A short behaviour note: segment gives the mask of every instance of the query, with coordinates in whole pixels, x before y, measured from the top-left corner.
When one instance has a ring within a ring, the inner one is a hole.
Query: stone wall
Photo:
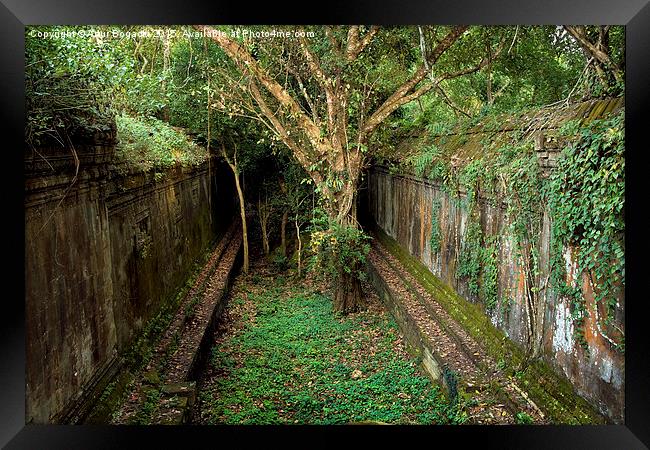
[[[370,216],[378,226],[430,269],[436,275],[470,301],[480,303],[481,299],[470,293],[468,282],[455,276],[463,237],[468,221],[468,215],[456,198],[450,196],[438,183],[404,173],[396,174],[381,166],[376,166],[368,173],[368,208]],[[595,305],[593,288],[586,275],[577,280],[582,287],[589,314],[586,319],[585,334],[588,350],[583,349],[574,337],[573,323],[567,300],[557,295],[548,284],[551,222],[548,215],[544,214],[540,240],[536,244],[540,257],[540,295],[543,306],[542,348],[544,358],[559,372],[568,378],[579,393],[615,422],[623,423],[624,417],[624,355],[611,347],[598,329],[595,319]],[[518,264],[514,248],[514,238],[508,230],[510,225],[504,205],[494,205],[483,198],[479,198],[481,228],[485,235],[500,236],[497,259],[498,263],[498,303],[489,315],[494,325],[503,330],[510,339],[524,347],[527,339],[526,327],[528,322],[524,284],[524,272]],[[441,243],[439,251],[433,253],[430,247],[432,204],[439,201],[439,216]],[[553,170],[549,160],[553,160],[559,149],[547,148],[538,154],[543,169]],[[569,276],[575,280],[574,249],[564,248],[564,254]],[[624,330],[624,298],[620,296],[615,317],[616,324]],[[480,135],[475,139],[485,139]]]
[[[209,179],[207,164],[193,169],[176,168],[156,177],[153,173],[120,173],[111,165],[114,149],[114,134],[113,130],[79,141],[74,147],[43,148],[26,153],[25,219],[26,365],[26,422],[43,423],[56,422],[115,362],[119,354],[129,346],[142,328],[181,287],[197,259],[232,217],[233,195],[223,168],[212,168],[213,182]],[[74,160],[79,159],[78,171]]]

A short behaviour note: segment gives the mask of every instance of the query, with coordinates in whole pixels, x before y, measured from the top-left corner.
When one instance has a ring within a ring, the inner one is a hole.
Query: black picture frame
[[[643,271],[647,238],[644,234],[643,156],[649,152],[645,149],[646,110],[650,89],[650,5],[647,0],[551,0],[456,0],[404,2],[386,0],[351,3],[335,0],[313,5],[272,3],[261,6],[246,2],[221,1],[202,5],[194,0],[167,0],[152,2],[62,0],[48,3],[41,0],[2,0],[0,7],[0,95],[2,107],[2,126],[8,129],[1,135],[4,166],[0,178],[3,184],[4,246],[3,259],[8,263],[2,273],[5,285],[0,343],[2,348],[0,414],[2,418],[0,444],[12,449],[89,448],[130,448],[134,447],[191,448],[201,440],[210,446],[229,445],[231,439],[237,445],[263,437],[265,446],[273,439],[279,443],[309,446],[315,443],[339,445],[354,437],[363,439],[357,446],[370,441],[380,443],[392,438],[407,445],[477,445],[481,448],[509,448],[634,449],[650,447],[650,372],[645,329]],[[626,359],[625,424],[600,426],[399,427],[172,427],[25,425],[24,249],[23,156],[24,104],[24,26],[41,24],[192,24],[196,23],[251,24],[328,24],[363,23],[404,25],[422,23],[455,24],[607,24],[626,25],[626,255],[628,271],[626,279]]]

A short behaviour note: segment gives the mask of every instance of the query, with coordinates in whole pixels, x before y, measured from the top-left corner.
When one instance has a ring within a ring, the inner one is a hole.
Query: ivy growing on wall
[[[496,306],[498,301],[498,269],[497,258],[498,256],[497,237],[493,236],[486,239],[486,245],[483,249],[483,277],[481,286],[482,290],[481,295],[484,300],[486,308],[489,312],[492,312]]]
[[[623,352],[624,346],[623,332],[615,326],[613,320],[617,305],[617,294],[622,290],[625,283],[624,227],[624,171],[625,167],[624,150],[624,112],[609,118],[594,120],[580,128],[576,122],[569,122],[561,131],[566,135],[576,135],[563,150],[556,170],[551,175],[545,192],[553,222],[552,231],[553,246],[552,271],[552,281],[559,292],[572,300],[572,316],[579,324],[583,324],[585,316],[593,313],[599,333],[616,348]],[[566,280],[565,265],[561,250],[569,245],[573,248],[578,274],[585,274],[594,288],[595,308],[588,310],[579,284],[568,285]],[[579,336],[584,344],[584,336],[582,330]],[[604,309],[605,313],[602,318],[599,311]]]
[[[483,235],[479,221],[475,219],[470,221],[464,234],[463,241],[456,271],[457,277],[467,279],[469,290],[471,294],[478,295],[480,286],[479,281],[482,266],[483,246],[482,248]]]
[[[432,254],[440,252],[441,244],[441,231],[439,217],[441,205],[441,201],[435,198],[432,202],[431,211],[431,233],[429,241]]]
[[[463,168],[458,175],[458,185],[464,189],[466,193],[462,204],[468,212],[473,209],[477,202],[480,189],[480,183],[487,168],[483,160],[484,159],[474,159],[465,166]]]
[[[480,213],[477,200],[481,174],[484,170],[482,159],[477,159],[464,166],[455,179],[456,187],[456,194],[460,196],[458,191],[462,188],[466,194],[460,203],[461,208],[467,210],[467,225],[463,236],[461,249],[456,270],[457,278],[466,279],[471,294],[478,296],[480,291],[480,279],[483,262],[483,233],[480,222]]]
[[[441,186],[467,213],[468,221],[462,241],[456,272],[458,278],[466,280],[470,293],[480,297],[489,312],[499,303],[498,272],[499,236],[485,236],[480,224],[480,214],[476,207],[479,195],[494,206],[504,204],[517,259],[526,279],[525,287],[531,315],[541,306],[541,289],[550,287],[561,296],[570,300],[576,340],[586,348],[584,327],[586,315],[594,313],[599,333],[620,351],[624,350],[624,332],[616,327],[614,317],[617,307],[617,298],[625,283],[624,230],[624,116],[622,112],[609,118],[594,120],[582,126],[579,121],[570,121],[558,131],[559,137],[568,143],[560,155],[557,166],[547,179],[542,176],[533,141],[521,133],[515,133],[510,143],[495,148],[486,142],[485,154],[475,157],[456,169],[437,146],[427,147],[423,154],[412,157],[409,162],[417,174],[439,182]],[[587,276],[593,287],[597,308],[588,310],[579,281],[568,284],[563,251],[570,246],[573,250],[573,256],[577,264],[577,273]],[[544,210],[552,219],[549,280],[541,280],[539,248]],[[439,251],[438,205],[432,205],[432,234],[430,238],[432,252]]]

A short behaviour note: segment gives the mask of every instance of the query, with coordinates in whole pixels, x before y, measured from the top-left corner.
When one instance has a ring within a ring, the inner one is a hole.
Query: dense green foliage
[[[553,218],[552,243],[553,286],[572,300],[575,323],[580,324],[588,312],[579,288],[567,284],[562,253],[569,244],[577,250],[578,270],[591,278],[603,316],[598,322],[603,332],[622,349],[622,332],[612,328],[616,294],[625,284],[623,240],[624,168],[623,116],[565,130],[570,142],[549,181],[541,177],[531,140],[515,137],[509,144],[484,142],[485,155],[481,151],[459,165],[441,151],[452,130],[458,135],[480,122],[487,129],[497,130],[504,112],[511,116],[543,105],[567,103],[586,98],[621,94],[624,87],[625,40],[623,26],[590,26],[575,30],[605,53],[610,62],[597,60],[565,26],[471,26],[436,62],[420,85],[442,77],[432,90],[392,112],[365,144],[349,142],[363,120],[394,93],[425,60],[424,56],[450,31],[446,26],[381,27],[367,48],[350,62],[336,45],[346,41],[347,27],[305,27],[312,50],[326,74],[346,82],[345,152],[357,146],[378,159],[394,150],[391,146],[406,134],[424,129],[436,139],[409,160],[416,173],[437,180],[469,214],[456,274],[467,281],[471,293],[481,298],[489,310],[499,303],[497,260],[504,245],[500,236],[487,236],[481,228],[476,198],[484,195],[493,206],[505,201],[514,251],[531,282],[540,272],[537,249],[544,207]],[[322,187],[338,193],[351,182],[345,170],[322,170],[324,154],[314,158],[313,165],[300,167],[267,121],[263,121],[241,88],[251,81],[212,39],[195,35],[192,27],[106,26],[37,26],[26,29],[26,144],[32,148],[57,143],[66,147],[74,134],[109,130],[114,119],[118,128],[118,158],[139,170],[162,172],[174,165],[195,165],[208,157],[187,135],[217,154],[223,149],[236,160],[249,203],[269,198],[270,221],[276,227],[287,208],[300,225],[312,220],[314,264],[330,276],[337,272],[361,276],[369,241],[356,227],[344,226],[308,209],[308,203],[323,208]],[[325,119],[328,103],[295,41],[237,36],[235,40],[292,96],[310,117]],[[430,245],[433,252],[440,251],[439,206],[432,205]],[[321,187],[308,177],[311,169],[324,175]],[[295,131],[295,139],[307,148],[303,133]],[[531,283],[527,288],[534,298],[540,288]],[[267,26],[250,26],[249,31],[267,31]],[[371,34],[370,27],[361,27],[359,36]],[[227,32],[234,28],[220,25],[219,30]],[[444,76],[464,72],[463,76]],[[285,182],[286,192],[278,188]]]
[[[418,101],[405,105],[401,114],[396,116],[394,127],[404,131],[416,130],[431,124],[450,123],[461,121],[471,121],[486,114],[513,113],[530,108],[551,104],[564,99],[577,100],[602,96],[614,96],[623,94],[623,85],[619,83],[604,87],[592,64],[585,70],[585,64],[588,58],[570,35],[561,26],[519,26],[515,27],[472,27],[468,36],[474,43],[468,43],[454,53],[450,60],[469,58],[476,53],[485,52],[485,43],[501,39],[505,43],[501,52],[485,69],[456,79],[443,81],[437,94],[423,97]],[[619,65],[624,64],[624,27],[609,27],[608,44],[612,59]],[[589,28],[589,34],[598,33],[594,26]]]
[[[337,277],[342,271],[361,279],[365,278],[365,267],[366,257],[370,249],[370,237],[362,230],[356,227],[341,225],[332,220],[322,211],[317,210],[312,223],[312,230],[310,244],[313,255],[312,260],[312,268],[319,271],[327,277]]]
[[[439,389],[420,373],[414,360],[396,352],[394,348],[400,340],[397,325],[387,315],[365,312],[342,318],[333,315],[331,299],[303,288],[288,288],[281,276],[274,281],[267,279],[259,280],[264,292],[248,294],[249,299],[235,298],[231,304],[237,305],[247,301],[254,305],[255,311],[246,314],[244,330],[231,336],[223,346],[212,348],[211,363],[213,367],[225,373],[212,381],[208,390],[201,392],[203,419],[210,424],[335,424],[366,421],[431,424],[461,423],[467,418],[461,409],[448,403]]]
[[[219,136],[223,127],[233,127],[233,117],[246,113],[244,105],[234,102],[224,105],[224,96],[240,84],[235,65],[212,40],[194,36],[190,27],[112,26],[40,26],[28,28],[26,35],[26,93],[28,115],[26,141],[35,145],[46,135],[59,136],[63,129],[99,126],[109,117],[122,111],[134,117],[155,117],[189,130],[202,141]],[[577,43],[562,27],[548,26],[487,27],[474,25],[436,65],[433,76],[467,69],[468,62],[492,55],[488,65],[467,75],[442,81],[439,86],[423,97],[400,108],[379,131],[374,143],[380,144],[393,139],[393,134],[432,124],[476,117],[487,112],[510,112],[531,106],[547,104],[572,96],[612,95],[612,90],[598,85],[598,76],[582,76],[586,59]],[[332,42],[321,27],[306,27],[317,56],[324,59],[323,71],[346,71],[346,81],[353,92],[348,107],[351,117],[366,114],[384,101],[398,85],[408,79],[409,71],[422,59],[422,44],[429,45],[446,34],[445,27],[395,27],[379,32],[369,48],[355,61],[347,66],[332,48]],[[277,39],[258,40],[240,37],[241,41],[272,74],[279,58],[287,57],[297,70],[303,63],[296,54],[287,56],[287,48]],[[607,44],[611,58],[620,66],[624,61],[624,35],[622,27],[608,27]],[[315,101],[318,93],[309,80],[289,77],[283,85],[303,103],[303,91]],[[278,138],[262,125],[256,131],[268,146],[278,146]],[[333,38],[342,39],[347,30],[334,27]],[[262,31],[268,28],[251,26],[250,31]],[[357,122],[351,119],[349,135]],[[227,33],[231,27],[216,27]],[[599,32],[590,28],[587,33]]]
[[[162,169],[174,164],[192,165],[206,159],[204,153],[189,141],[184,132],[170,126],[181,126],[194,133],[205,135],[205,124],[195,105],[193,109],[184,108],[185,113],[194,117],[193,121],[179,120],[168,111],[187,97],[180,94],[193,91],[174,76],[180,76],[171,56],[164,56],[164,45],[173,45],[158,28],[151,27],[83,26],[40,26],[29,28],[26,34],[26,86],[27,120],[25,135],[26,143],[33,147],[57,141],[61,145],[68,145],[68,137],[76,134],[108,130],[115,119],[119,144],[118,154],[122,160],[141,170]]]
[[[425,176],[431,179],[443,181],[448,179],[448,173],[447,166],[441,160],[442,155],[439,147],[434,144],[431,144],[422,151],[412,156],[409,162],[415,172],[419,176]],[[430,131],[431,135],[435,133]]]
[[[625,161],[624,156],[624,114],[620,113],[614,117],[593,121],[581,127],[576,123],[568,123],[563,132],[576,137],[568,142],[558,163],[558,169],[551,176],[546,192],[547,201],[553,218],[552,234],[554,253],[552,277],[554,283],[562,293],[572,299],[574,319],[582,321],[587,311],[579,284],[567,285],[562,248],[570,244],[575,250],[574,257],[577,262],[577,273],[586,273],[594,287],[594,294],[597,305],[604,305],[605,316],[599,326],[610,327],[617,305],[617,295],[625,285],[624,222],[625,185],[624,178]],[[620,330],[615,330],[613,334],[619,337],[612,343],[620,349],[624,347]]]
[[[26,56],[25,63],[25,92],[27,116],[25,134],[26,143],[32,147],[53,142],[68,145],[68,135],[79,128],[92,129],[103,129],[112,116],[112,105],[109,90],[127,70],[126,66],[114,71],[114,49],[98,47],[91,40],[75,35],[66,39],[40,38],[27,33],[25,45]],[[71,31],[73,27],[33,27],[31,32],[62,32]]]

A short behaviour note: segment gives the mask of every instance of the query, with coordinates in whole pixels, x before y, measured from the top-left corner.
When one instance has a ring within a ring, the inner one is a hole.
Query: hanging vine
[[[440,220],[439,219],[441,204],[440,200],[435,199],[432,201],[431,212],[431,233],[429,241],[430,245],[431,253],[434,254],[439,252],[441,248],[441,241],[442,241]]]
[[[581,128],[576,122],[569,122],[561,131],[566,135],[578,135],[564,149],[558,162],[557,170],[551,175],[546,191],[546,196],[553,220],[552,233],[553,244],[552,281],[557,290],[571,300],[573,318],[581,327],[579,334],[580,342],[584,345],[584,322],[587,315],[593,314],[598,333],[617,350],[624,352],[624,332],[614,324],[614,319],[618,304],[617,300],[625,284],[624,225],[624,171],[625,167],[624,150],[624,112],[609,118],[594,120]],[[562,250],[571,245],[576,262],[576,272],[573,286],[568,283]],[[578,281],[585,274],[593,287],[595,305],[589,309]],[[604,309],[604,318],[600,315]]]

